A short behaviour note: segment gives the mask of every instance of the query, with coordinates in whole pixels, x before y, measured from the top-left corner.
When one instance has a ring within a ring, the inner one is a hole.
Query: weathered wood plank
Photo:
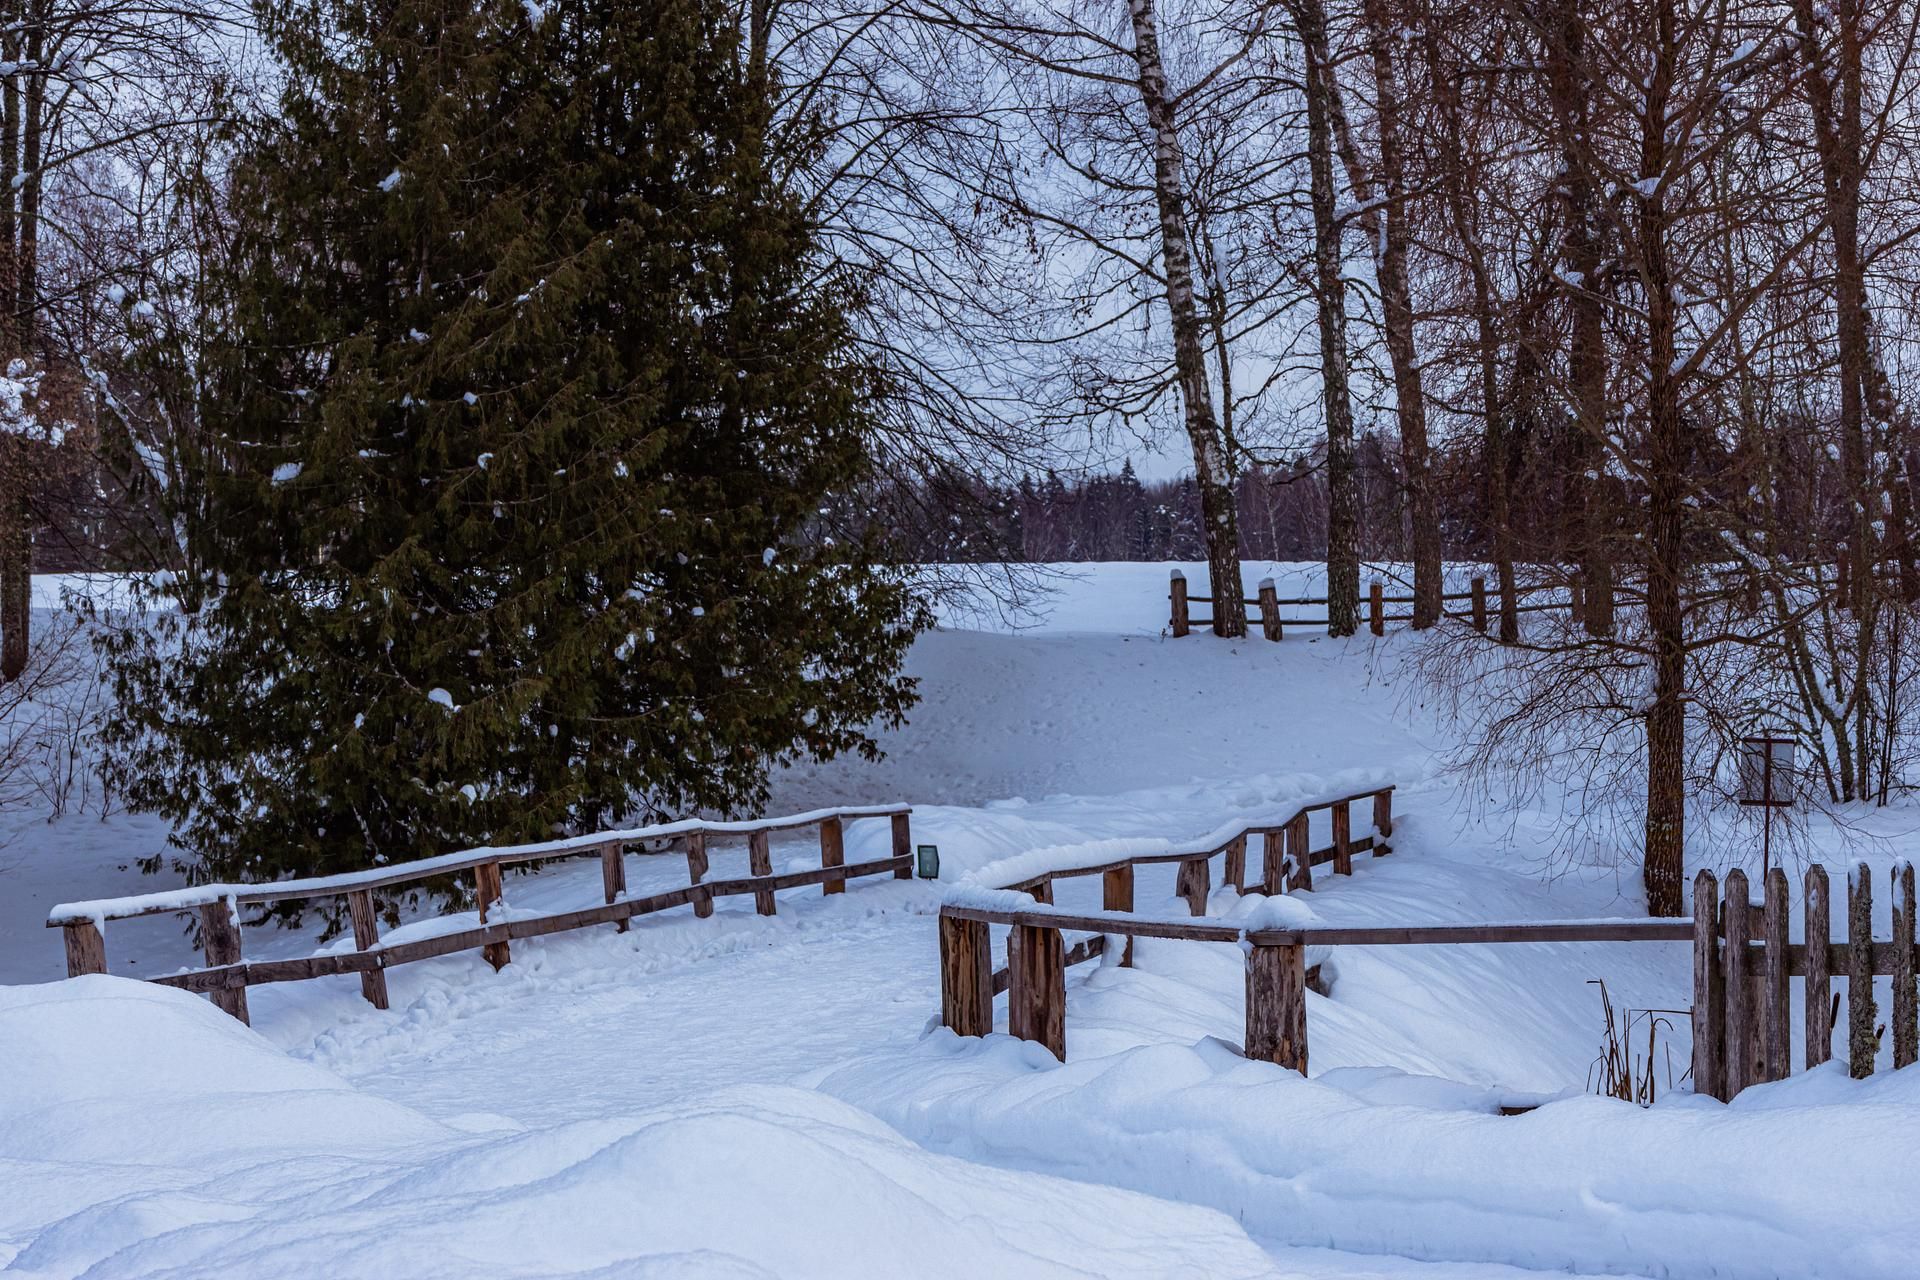
[[[1483,577],[1473,577],[1471,581],[1471,624],[1477,632],[1486,633],[1488,626],[1488,617],[1485,581]]]
[[[1179,570],[1172,570],[1170,576],[1170,628],[1172,636],[1176,638],[1188,636],[1190,629],[1190,609],[1187,584],[1184,573]]]
[[[1903,862],[1892,870],[1892,923],[1893,927],[1892,1002],[1893,1063],[1896,1069],[1912,1065],[1920,1054],[1920,1025],[1916,1024],[1915,951],[1915,879],[1913,865]]]
[[[694,890],[692,901],[694,913],[698,918],[710,918],[714,910],[712,892],[703,886],[710,868],[706,834],[702,832],[690,833],[687,839],[686,852],[690,885]]]
[[[943,913],[940,918],[939,931],[942,995],[942,1023],[958,1035],[978,1037],[990,1034],[992,1029],[992,995],[990,975],[990,945],[989,928],[985,923],[961,919]]]
[[[912,879],[915,873],[912,861],[915,851],[913,847],[910,814],[898,812],[890,817],[891,853],[894,858],[904,860],[895,868],[895,879]]]
[[[1009,1031],[1013,1036],[1041,1044],[1064,1063],[1065,970],[1061,931],[1057,928],[1016,925],[1009,939]]]
[[[1029,891],[1036,902],[1041,904],[1050,905],[1054,902],[1053,878],[1043,878],[1032,884]]]
[[[1735,868],[1727,874],[1723,910],[1723,934],[1725,942],[1725,1051],[1728,1100],[1732,1099],[1753,1080],[1751,1076],[1753,1031],[1752,985],[1747,976],[1745,962],[1746,944],[1750,936],[1748,917],[1749,905],[1747,878],[1742,870]]]
[[[1335,874],[1352,876],[1351,823],[1350,804],[1343,802],[1334,806],[1332,813],[1332,845]]]
[[[1227,843],[1223,860],[1223,882],[1239,893],[1245,893],[1246,871],[1247,836],[1244,832]]]
[[[93,920],[79,920],[62,925],[68,977],[74,977],[89,974],[105,974],[107,969],[103,932]]]
[[[626,889],[626,881],[623,842],[613,841],[601,847],[600,855],[602,866],[604,900],[608,905],[616,902]],[[616,922],[616,932],[627,932],[629,922],[624,917]]]
[[[1694,1092],[1725,1101],[1727,1096],[1724,1068],[1724,1047],[1725,1023],[1723,974],[1714,924],[1718,898],[1717,880],[1711,871],[1703,869],[1696,876],[1693,895],[1694,929],[1692,1035]]]
[[[1375,794],[1373,801],[1373,823],[1377,836],[1372,852],[1375,857],[1384,856],[1391,852],[1390,840],[1393,830],[1392,803],[1392,790],[1388,788]]]
[[[819,839],[822,868],[839,868],[844,866],[845,860],[843,824],[836,817],[822,820],[819,826]],[[826,880],[822,886],[823,895],[843,894],[846,889],[846,881],[844,877]]]
[[[1807,870],[1804,881],[1805,959],[1804,1009],[1805,1063],[1809,1069],[1830,1060],[1832,1039],[1830,897],[1829,879],[1824,868],[1816,863]]]
[[[1276,587],[1271,579],[1265,579],[1258,586],[1258,599],[1259,611],[1264,638],[1272,643],[1283,640],[1284,624],[1280,614]]]
[[[1406,926],[1319,926],[1295,930],[1253,930],[1247,937],[1257,943],[1299,942],[1308,945],[1426,945],[1577,942],[1690,942],[1694,934],[1691,919],[1645,920]]]
[[[1871,870],[1860,861],[1848,878],[1848,954],[1849,1070],[1853,1078],[1865,1078],[1873,1073],[1877,1044],[1874,1025],[1875,1007],[1872,991],[1872,970]]]
[[[755,832],[749,835],[749,852],[750,872],[753,877],[765,878],[772,875],[769,838],[766,832]],[[757,914],[768,917],[777,913],[773,887],[768,886],[755,888],[755,907]]]
[[[1309,847],[1309,826],[1307,813],[1301,812],[1286,825],[1286,840],[1288,855],[1293,867],[1291,882],[1289,886],[1291,892],[1311,891],[1312,887],[1312,859]]]
[[[1210,888],[1210,861],[1205,858],[1193,858],[1181,863],[1177,878],[1176,895],[1185,899],[1191,915],[1202,916],[1206,915]]]
[[[1277,896],[1286,891],[1286,850],[1284,829],[1271,829],[1260,832],[1262,864],[1261,891],[1269,896]]]
[[[241,935],[235,907],[227,901],[203,905],[198,911],[202,938],[202,947],[209,968],[243,964]],[[215,1005],[244,1023],[250,1022],[245,986],[239,985],[216,990],[211,992]]]
[[[1246,1058],[1270,1062],[1307,1074],[1306,979],[1303,947],[1295,945],[1255,945],[1247,949],[1246,970],[1244,1051]]]
[[[377,914],[371,890],[358,890],[347,896],[356,949],[361,952],[369,952],[378,946],[380,937]],[[363,997],[377,1009],[384,1010],[389,1009],[389,995],[385,971],[379,967],[371,967],[361,972],[361,986]]]
[[[495,904],[504,902],[501,870],[498,863],[484,863],[474,868],[476,894],[479,905],[479,920],[483,925],[487,923],[490,910]],[[488,943],[483,949],[483,959],[497,971],[505,967],[511,960],[509,943],[504,940]]]
[[[1790,1009],[1788,891],[1785,873],[1780,867],[1771,867],[1765,877],[1764,938],[1766,951],[1763,994],[1766,1080],[1786,1080],[1791,1070],[1790,1038],[1791,1034]]]

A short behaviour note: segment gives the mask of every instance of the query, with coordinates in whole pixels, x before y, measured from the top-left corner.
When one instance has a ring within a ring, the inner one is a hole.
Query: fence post
[[[1183,571],[1176,569],[1170,573],[1171,634],[1176,638],[1188,635],[1190,629],[1187,584]]]
[[[1903,861],[1892,869],[1892,901],[1893,1061],[1896,1069],[1913,1064],[1920,1055],[1920,1028],[1916,1019],[1915,926],[1915,884],[1914,867]]]
[[[233,901],[224,897],[219,901],[201,906],[199,910],[203,950],[209,967],[239,964],[243,960],[241,939]],[[212,993],[213,1002],[225,1012],[245,1023],[249,1023],[246,986],[243,981],[233,985],[216,988]]]
[[[616,840],[602,846],[600,853],[602,865],[604,901],[608,905],[615,903],[624,892],[626,887],[624,857],[624,845]],[[628,932],[629,920],[622,919],[615,922],[617,932]]]
[[[897,813],[890,816],[892,856],[897,859],[907,859],[905,863],[895,868],[895,879],[912,879],[914,875],[912,860],[914,853],[913,849],[909,814]]]
[[[479,920],[482,925],[487,923],[490,907],[495,903],[503,903],[503,889],[501,871],[498,863],[483,863],[474,868],[476,895],[479,905]],[[510,963],[510,944],[505,940],[483,946],[483,957],[496,972]]]
[[[1848,957],[1849,1067],[1852,1078],[1865,1078],[1873,1073],[1877,1042],[1874,1025],[1875,1006],[1872,993],[1873,966],[1871,908],[1871,873],[1867,865],[1860,861],[1848,878]]]
[[[1129,863],[1108,870],[1103,873],[1103,911],[1132,913],[1134,907],[1134,867]],[[1126,936],[1120,962],[1121,967],[1132,967],[1134,940],[1132,936]]]
[[[1790,1001],[1787,879],[1783,869],[1776,866],[1769,869],[1765,879],[1764,933],[1765,937],[1764,987],[1765,1079],[1784,1080],[1790,1073]]]
[[[1268,896],[1278,895],[1286,891],[1284,829],[1270,828],[1260,832],[1262,855],[1261,891]]]
[[[1186,899],[1191,916],[1205,916],[1210,889],[1210,863],[1208,858],[1202,857],[1187,860],[1180,863],[1177,879],[1176,894]]]
[[[1258,590],[1259,609],[1264,637],[1269,641],[1277,642],[1283,639],[1283,625],[1279,610],[1276,585],[1272,578],[1266,578],[1259,583]]]
[[[1487,628],[1487,580],[1483,578],[1474,578],[1473,583],[1473,629],[1485,636]]]
[[[757,877],[771,877],[772,873],[768,832],[763,829],[749,833],[750,875]],[[755,906],[757,914],[770,917],[776,913],[774,891],[769,885],[754,889]]]
[[[1333,806],[1332,817],[1334,868],[1337,875],[1352,876],[1350,803],[1344,800]]]
[[[1369,588],[1369,625],[1372,635],[1378,637],[1384,635],[1383,584],[1377,579],[1371,582]]]
[[[1042,1044],[1064,1063],[1064,1042],[1065,968],[1061,931],[1044,926],[1014,925],[1009,940],[1009,1031],[1013,1036]]]
[[[68,976],[75,977],[87,974],[103,974],[107,972],[103,932],[93,919],[70,921],[62,929],[64,941]]]
[[[1049,878],[1041,881],[1030,889],[1029,892],[1036,902],[1045,905],[1054,905],[1053,880]]]
[[[837,817],[824,818],[819,825],[819,837],[822,868],[844,867],[844,831],[841,819]],[[841,894],[845,892],[846,877],[823,881],[823,895]]]
[[[1237,892],[1244,894],[1245,889],[1247,836],[1244,832],[1227,843],[1224,851],[1223,868],[1223,881]]]
[[[992,1000],[989,929],[986,923],[950,917],[943,912],[939,920],[942,985],[942,1023],[961,1036],[986,1036],[992,1031]]]
[[[1312,887],[1312,875],[1311,854],[1309,848],[1309,829],[1308,814],[1300,813],[1286,827],[1286,840],[1289,854],[1294,864],[1294,869],[1291,886],[1292,891],[1310,891]]]
[[[1744,872],[1736,867],[1727,875],[1723,902],[1724,934],[1725,1064],[1727,1100],[1734,1098],[1751,1081],[1753,1018],[1752,991],[1746,972],[1746,952],[1750,931],[1747,917],[1749,905],[1747,880]]]
[[[1694,1091],[1724,1101],[1728,1100],[1724,1070],[1724,1042],[1725,1028],[1724,989],[1715,926],[1718,896],[1716,879],[1711,871],[1703,869],[1695,877],[1693,897],[1694,930],[1692,1035]]]
[[[1824,868],[1816,863],[1807,870],[1804,883],[1804,908],[1806,951],[1806,970],[1804,980],[1805,1061],[1808,1070],[1831,1059],[1832,1020],[1830,952],[1830,898],[1828,877]]]
[[[1244,1054],[1248,1059],[1271,1062],[1306,1075],[1308,1067],[1304,947],[1291,944],[1267,945],[1252,942],[1247,949]]]
[[[707,847],[707,834],[704,830],[689,832],[686,852],[690,881],[696,890],[692,898],[692,907],[697,918],[710,918],[714,909],[711,891],[700,888],[708,874],[710,865]]]
[[[370,951],[378,945],[380,936],[376,911],[370,888],[353,891],[347,896],[356,949],[363,952]],[[362,971],[360,976],[363,997],[378,1010],[389,1009],[389,996],[386,975],[383,967]]]
[[[1377,834],[1373,852],[1375,858],[1391,852],[1390,838],[1393,830],[1392,805],[1392,790],[1389,788],[1376,793],[1373,799],[1373,824]]]

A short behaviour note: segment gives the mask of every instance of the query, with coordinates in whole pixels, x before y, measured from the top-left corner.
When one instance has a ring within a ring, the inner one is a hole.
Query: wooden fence
[[[1847,939],[1829,942],[1827,874],[1817,866],[1808,872],[1805,907],[1808,944],[1788,944],[1785,876],[1776,868],[1769,874],[1765,904],[1748,905],[1744,873],[1730,872],[1725,902],[1718,902],[1713,874],[1702,871],[1695,883],[1695,917],[1669,920],[1603,920],[1282,929],[1246,928],[1220,919],[1169,920],[1131,913],[1131,868],[1139,859],[1105,868],[1076,869],[1072,874],[1125,872],[1128,893],[1114,893],[1112,878],[1101,912],[1059,910],[1039,895],[1029,908],[949,901],[940,912],[942,1023],[961,1035],[984,1036],[992,1032],[994,996],[1008,992],[1008,1031],[1065,1058],[1065,969],[1121,943],[1130,964],[1133,938],[1148,937],[1242,945],[1245,951],[1245,1055],[1306,1073],[1308,1061],[1307,991],[1317,986],[1304,958],[1308,947],[1604,942],[1693,943],[1692,1075],[1696,1092],[1726,1100],[1747,1084],[1783,1078],[1790,1069],[1788,980],[1805,978],[1805,1066],[1828,1061],[1833,1027],[1832,977],[1847,977],[1849,1066],[1856,1078],[1872,1073],[1879,1042],[1871,976],[1893,977],[1892,1056],[1896,1069],[1920,1057],[1916,1020],[1914,875],[1910,865],[1894,870],[1893,940],[1876,942],[1871,935],[1870,875],[1863,863],[1850,878]],[[991,925],[1010,927],[1007,969],[990,970]],[[1063,930],[1095,934],[1067,949]]]
[[[1211,889],[1213,857],[1223,858],[1223,881],[1243,894],[1311,890],[1314,867],[1331,864],[1335,874],[1352,875],[1355,854],[1385,855],[1391,852],[1393,785],[1304,805],[1281,823],[1254,823],[1186,848],[1126,857],[1096,864],[1056,868],[1003,886],[1032,896],[1038,913],[1032,922],[1014,918],[1029,913],[951,905],[943,907],[940,923],[943,1020],[962,1035],[985,1035],[991,1030],[993,997],[1008,990],[1010,1026],[1018,1037],[1040,1041],[1064,1059],[1064,969],[1103,955],[1108,934],[1128,940],[1120,963],[1130,964],[1134,936],[1175,937],[1206,941],[1237,941],[1244,935],[1236,926],[1147,920],[1132,914],[1137,866],[1177,864],[1176,890],[1193,916],[1204,917]],[[1101,875],[1104,910],[1094,915],[1060,912],[1052,907],[1056,879]],[[988,924],[1012,925],[1006,969],[992,970]],[[1310,817],[1318,812],[1331,812],[1331,839],[1326,846],[1311,848]],[[1372,830],[1355,837],[1352,830],[1351,806],[1371,802]],[[1250,886],[1247,876],[1249,840],[1261,838],[1260,877]],[[1089,930],[1099,935],[1065,948],[1062,929]]]
[[[250,885],[206,885],[184,890],[55,906],[46,925],[63,929],[69,976],[107,972],[104,922],[165,913],[198,912],[205,967],[148,981],[209,994],[218,1006],[244,1022],[248,1020],[246,989],[251,985],[358,973],[364,998],[381,1010],[389,1007],[385,970],[397,965],[476,948],[497,971],[509,962],[511,941],[607,924],[624,933],[632,917],[685,905],[698,917],[711,917],[715,898],[752,893],[758,914],[775,915],[775,890],[818,883],[826,894],[842,893],[850,878],[889,873],[902,880],[913,875],[909,806],[846,807],[744,822],[683,821],[521,846],[476,849],[354,873]],[[243,905],[346,897],[355,940],[354,951],[269,961],[244,961],[239,910]],[[462,873],[472,874],[481,926],[391,945],[380,941],[374,891]],[[504,907],[503,866],[590,856],[601,859],[604,903],[575,911],[487,922]],[[627,897],[624,856],[629,846],[669,840],[687,858],[689,885],[642,898]],[[778,831],[817,829],[822,867],[775,876],[771,866],[770,836]],[[891,856],[854,864],[844,862],[844,826],[851,821],[885,818],[891,823]],[[713,840],[740,836],[747,838],[750,876],[724,880],[707,879]]]
[[[1286,626],[1327,626],[1326,597],[1279,597],[1273,579],[1261,580],[1256,597],[1243,599],[1242,604],[1258,612],[1262,634],[1268,641],[1282,641]],[[1584,593],[1577,575],[1563,583],[1541,583],[1516,588],[1516,597],[1554,593],[1558,598],[1518,604],[1518,613],[1570,609],[1577,622],[1583,615]],[[1194,626],[1212,626],[1211,617],[1192,617],[1192,604],[1215,605],[1215,597],[1190,595],[1184,573],[1177,569],[1171,571],[1169,593],[1171,634],[1176,637],[1189,636]],[[1443,616],[1467,619],[1481,633],[1488,629],[1489,607],[1485,578],[1477,576],[1470,579],[1470,590],[1442,593]],[[1370,583],[1365,603],[1366,624],[1373,635],[1383,635],[1387,623],[1412,621],[1412,613],[1386,613],[1386,607],[1412,605],[1413,595],[1385,595],[1385,583],[1376,579]],[[1322,616],[1281,617],[1281,608],[1315,607],[1322,609]],[[1466,608],[1448,608],[1449,604],[1465,601]]]

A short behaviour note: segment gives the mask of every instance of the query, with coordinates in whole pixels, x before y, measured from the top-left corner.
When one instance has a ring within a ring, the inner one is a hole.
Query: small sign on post
[[[939,858],[937,846],[932,844],[917,845],[916,855],[917,873],[919,878],[933,880],[939,877]]]
[[[1791,807],[1793,800],[1793,774],[1796,746],[1796,739],[1775,734],[1758,734],[1741,739],[1738,763],[1739,804],[1763,808],[1763,879],[1770,866],[1770,835],[1772,812],[1775,808]]]

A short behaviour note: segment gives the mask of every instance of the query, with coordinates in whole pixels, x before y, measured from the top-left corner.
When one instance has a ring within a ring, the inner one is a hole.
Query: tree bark
[[[1196,302],[1192,242],[1184,201],[1183,158],[1160,48],[1153,0],[1129,0],[1140,94],[1154,142],[1155,197],[1159,211],[1166,296],[1171,319],[1176,369],[1201,503],[1209,571],[1214,634],[1227,638],[1246,635],[1246,615],[1240,569],[1238,524],[1231,465],[1213,402],[1203,346],[1204,330]]]
[[[1402,138],[1399,75],[1391,53],[1398,32],[1384,0],[1365,0],[1364,12],[1375,85],[1375,109],[1378,138],[1378,187],[1354,140],[1335,77],[1326,77],[1336,139],[1374,256],[1381,297],[1382,328],[1394,382],[1413,576],[1412,626],[1415,630],[1434,626],[1441,616],[1443,584],[1439,525],[1433,491],[1424,394],[1414,335],[1414,311],[1408,275],[1409,223]]]
[[[1328,509],[1327,574],[1328,635],[1338,637],[1353,635],[1358,624],[1357,498],[1347,356],[1345,290],[1341,272],[1340,232],[1335,213],[1332,125],[1334,104],[1325,12],[1321,0],[1295,0],[1294,16],[1305,59],[1305,87],[1308,112],[1311,201],[1315,233],[1315,277],[1327,439]]]

